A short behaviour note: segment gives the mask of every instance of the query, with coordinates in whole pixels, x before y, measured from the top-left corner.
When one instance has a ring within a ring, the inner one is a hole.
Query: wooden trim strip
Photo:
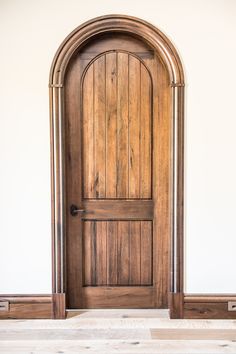
[[[65,295],[64,293],[62,294],[53,294],[53,318],[56,319],[65,319],[66,317],[66,312],[65,307],[66,309],[65,300]]]
[[[51,303],[52,301],[52,296],[50,295],[0,295],[0,302],[3,301],[8,301],[11,303]]]
[[[6,311],[0,311],[0,319],[52,319],[52,295],[0,295],[0,302],[5,302],[5,301],[9,302],[9,309]]]
[[[236,301],[236,294],[208,294],[210,295],[199,294],[195,295],[191,294],[192,295],[185,295],[184,298],[184,302],[187,303],[192,303],[201,302],[205,303],[207,302],[214,303],[218,303],[232,301]]]
[[[185,294],[184,299],[184,303],[183,318],[188,319],[236,319],[236,311],[228,311],[228,302],[232,301],[236,301],[236,295],[232,294],[205,294],[207,295],[202,294],[192,295],[194,294],[189,295]]]

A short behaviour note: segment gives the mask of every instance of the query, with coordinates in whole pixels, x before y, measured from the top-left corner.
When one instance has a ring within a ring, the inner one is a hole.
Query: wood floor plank
[[[150,330],[148,329],[88,329],[67,329],[31,329],[23,330],[19,329],[11,330],[9,329],[0,331],[0,347],[2,341],[7,340],[11,341],[20,340],[58,340],[56,339],[64,340],[112,340],[116,339],[123,340],[150,340],[151,338]]]
[[[31,340],[27,341],[23,340],[7,341],[8,340],[0,342],[0,353],[22,353],[26,354],[28,353],[35,354],[39,352],[50,353],[89,353],[107,353],[111,354],[115,353],[130,354],[175,354],[224,354],[228,353],[235,354],[236,350],[236,343],[229,341],[220,341],[216,342],[212,341],[184,341],[146,340],[136,341],[102,340],[98,341],[94,340],[87,341],[73,340],[34,340],[36,341]]]
[[[229,340],[236,341],[236,329],[226,329],[228,330],[220,329],[150,329],[151,333],[152,339],[165,340],[217,340],[215,341],[222,340]]]
[[[100,318],[90,314],[91,318],[78,316],[70,318],[67,320],[0,320],[0,331],[4,329],[12,329],[10,330],[19,329],[54,329],[61,328],[70,329],[83,328],[87,329],[106,328],[155,328],[172,329],[176,328],[183,329],[232,329],[236,330],[236,321],[232,320],[170,320],[166,318],[155,318],[139,317],[139,316],[131,318],[119,316],[120,318],[111,317],[105,318],[104,315],[100,314]],[[126,314],[126,310],[124,310],[124,315]]]

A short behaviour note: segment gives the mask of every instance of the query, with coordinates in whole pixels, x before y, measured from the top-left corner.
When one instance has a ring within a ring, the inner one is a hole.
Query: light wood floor
[[[162,354],[201,354],[236,353],[236,320],[169,320],[167,310],[92,310],[77,312],[68,312],[68,320],[0,320],[0,353],[20,353],[25,354],[48,353],[91,353],[106,354],[121,353],[137,353],[147,354],[151,353]]]

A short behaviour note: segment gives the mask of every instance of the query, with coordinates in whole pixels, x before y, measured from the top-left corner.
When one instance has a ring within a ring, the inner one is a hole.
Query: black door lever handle
[[[85,210],[83,209],[78,208],[76,205],[72,204],[70,207],[70,214],[73,216],[75,216],[79,214],[80,213],[85,213]]]

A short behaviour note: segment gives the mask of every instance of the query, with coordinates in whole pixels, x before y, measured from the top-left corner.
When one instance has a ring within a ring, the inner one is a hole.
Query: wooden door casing
[[[68,187],[69,174],[66,167],[70,164],[79,164],[79,159],[68,162],[71,152],[75,152],[68,142],[71,128],[79,128],[73,122],[73,109],[70,114],[72,120],[68,123],[68,114],[70,109],[67,105],[69,97],[68,88],[69,78],[76,52],[81,51],[86,44],[88,50],[90,42],[95,49],[95,38],[112,34],[114,42],[118,32],[117,42],[120,50],[125,50],[124,45],[125,39],[120,40],[122,34],[132,37],[134,41],[139,37],[142,43],[148,43],[154,52],[159,65],[155,66],[163,78],[157,82],[157,88],[153,88],[154,101],[157,94],[161,92],[158,107],[154,107],[153,113],[154,121],[153,131],[156,131],[158,137],[163,138],[168,135],[164,145],[157,147],[160,151],[155,163],[165,169],[161,180],[157,180],[155,187],[166,192],[155,203],[155,215],[160,217],[158,224],[153,223],[153,228],[159,231],[159,253],[163,248],[163,243],[160,235],[169,238],[169,246],[165,247],[162,256],[153,259],[154,269],[158,263],[165,268],[165,259],[170,258],[170,264],[168,274],[159,271],[159,281],[155,293],[157,307],[167,307],[166,303],[165,282],[168,275],[167,287],[169,294],[168,306],[171,318],[183,318],[183,262],[183,238],[184,226],[183,222],[184,208],[184,76],[182,63],[173,43],[155,26],[139,18],[123,15],[116,15],[112,14],[95,18],[82,24],[67,36],[58,49],[52,62],[49,80],[51,151],[51,208],[52,230],[52,276],[53,310],[54,318],[65,318],[67,308],[73,305],[75,294],[80,295],[80,273],[77,268],[82,263],[74,262],[75,267],[73,272],[73,260],[71,256],[81,249],[80,241],[73,246],[68,242],[76,238],[76,232],[68,237],[68,230],[72,231],[76,224],[76,220],[69,228],[68,223],[70,216],[68,208],[68,201],[74,189],[73,183]],[[71,94],[70,101],[76,104],[77,109],[81,110],[81,101]],[[95,56],[87,51],[84,58],[92,60]],[[130,41],[128,50],[134,53],[135,49]],[[74,68],[74,72],[80,77],[82,70]],[[70,286],[76,278],[79,279],[75,284],[74,291]],[[98,53],[101,42],[97,41],[96,47]],[[164,176],[170,179],[168,185],[164,181]],[[153,245],[154,252],[156,251],[158,257],[158,249]],[[155,119],[158,119],[157,128],[155,128]],[[74,80],[74,89],[78,88]],[[80,130],[76,135],[80,139]],[[139,57],[144,50],[139,51]],[[80,224],[77,221],[77,229]]]
[[[144,308],[167,307],[169,278],[170,220],[170,92],[168,73],[160,58],[151,47],[134,37],[122,34],[106,35],[97,38],[75,54],[67,70],[65,84],[66,150],[67,220],[67,298],[68,308],[92,308],[101,307]],[[69,208],[72,203],[84,209],[85,213],[74,217],[70,215]]]

